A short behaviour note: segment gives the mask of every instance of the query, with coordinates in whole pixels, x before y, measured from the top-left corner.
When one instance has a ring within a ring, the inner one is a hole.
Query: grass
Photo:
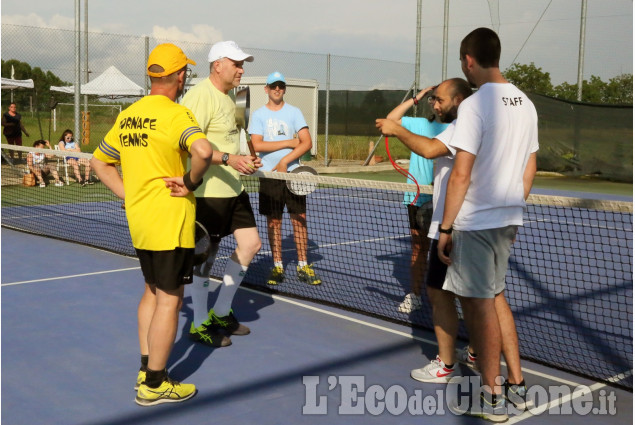
[[[536,176],[534,183],[534,188],[593,193],[598,193],[625,196],[633,196],[633,183],[627,183],[615,182],[588,177],[546,176]],[[407,181],[402,175],[393,170],[386,171],[359,173],[328,174],[328,176],[372,180],[403,183]]]
[[[89,202],[112,201],[119,199],[101,183],[97,183],[93,185],[81,186],[72,182],[70,185],[58,187],[50,184],[45,188],[39,188],[37,185],[33,187],[25,187],[20,184],[14,185],[6,185],[2,187],[2,192],[1,203],[2,207],[43,205],[62,204],[82,202]]]

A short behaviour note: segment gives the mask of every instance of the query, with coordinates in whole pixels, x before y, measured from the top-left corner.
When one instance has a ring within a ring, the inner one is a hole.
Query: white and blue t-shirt
[[[281,109],[277,111],[273,111],[264,106],[255,111],[251,117],[248,130],[250,134],[255,134],[262,135],[264,142],[274,142],[292,139],[300,130],[308,126],[300,109],[289,104],[285,103]],[[263,152],[259,153],[263,165],[261,171],[271,171],[279,162],[279,161],[293,150],[289,148],[286,148],[271,152]],[[288,164],[288,172],[300,165],[298,159]]]

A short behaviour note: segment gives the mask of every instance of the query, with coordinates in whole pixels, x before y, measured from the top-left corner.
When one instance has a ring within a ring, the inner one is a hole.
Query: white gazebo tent
[[[34,83],[32,79],[22,80],[18,80],[7,78],[1,77],[1,89],[11,89],[9,90],[17,89],[23,89],[30,88],[30,89],[34,88]]]
[[[121,97],[142,96],[145,94],[143,88],[135,83],[118,70],[115,66],[111,66],[100,75],[88,83],[81,85],[80,92],[83,95],[96,95],[113,99]],[[74,94],[74,86],[67,86],[61,87],[55,86],[51,86],[51,91],[53,91],[70,94]]]

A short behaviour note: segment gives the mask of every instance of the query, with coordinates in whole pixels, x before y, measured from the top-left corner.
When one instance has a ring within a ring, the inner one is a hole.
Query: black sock
[[[165,379],[167,375],[166,369],[158,371],[147,369],[146,374],[146,378],[145,383],[148,387],[155,388],[159,387]]]
[[[140,371],[147,371],[147,368],[149,356],[147,355],[141,355],[141,364]]]
[[[450,369],[454,368],[454,363],[452,364],[448,364],[444,365],[447,366],[445,367]]]

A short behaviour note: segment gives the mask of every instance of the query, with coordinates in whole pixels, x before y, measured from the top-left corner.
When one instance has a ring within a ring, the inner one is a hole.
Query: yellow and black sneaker
[[[322,283],[322,280],[318,278],[313,269],[312,264],[308,264],[302,267],[297,266],[297,272],[299,280],[308,284],[313,285],[318,285]]]
[[[210,323],[212,327],[216,328],[229,335],[237,335],[241,336],[250,334],[250,329],[246,326],[239,323],[235,317],[231,309],[227,316],[220,317],[215,314],[212,308],[208,313]]]
[[[195,385],[191,384],[186,384],[171,380],[170,378],[166,377],[159,387],[155,388],[148,387],[145,382],[140,384],[135,401],[138,404],[142,406],[150,406],[165,403],[181,402],[187,400],[195,395],[196,391]]]
[[[285,277],[284,268],[279,266],[274,266],[271,271],[267,281],[268,286],[269,285],[276,285],[283,282]]]
[[[212,325],[208,320],[199,326],[195,328],[192,322],[189,333],[189,338],[194,341],[199,342],[205,345],[212,347],[224,347],[228,346],[232,344],[231,339],[223,335],[218,334],[213,332],[208,328]]]

